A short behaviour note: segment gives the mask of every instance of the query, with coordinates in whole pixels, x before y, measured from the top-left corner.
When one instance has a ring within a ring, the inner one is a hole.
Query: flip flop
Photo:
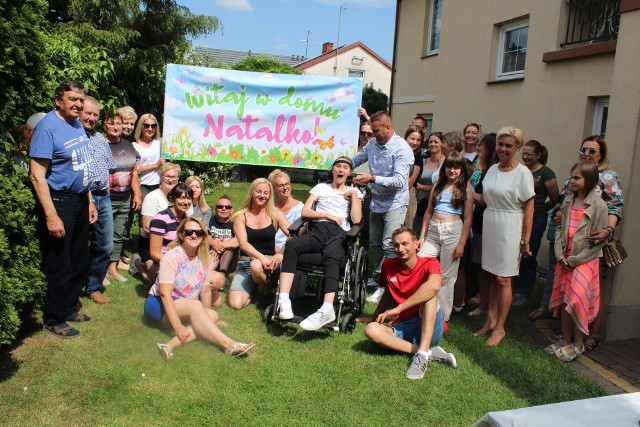
[[[163,357],[168,361],[172,356],[173,358],[173,354],[171,351],[169,346],[165,344],[157,343],[157,347],[162,357]]]
[[[62,339],[66,339],[73,338],[79,335],[80,331],[71,327],[67,323],[62,323],[58,325],[44,325],[43,329],[48,332],[49,332],[55,336]]]
[[[83,313],[80,313],[76,312],[71,314],[65,319],[68,321],[81,323],[82,322],[87,322],[91,320],[91,318],[87,315]]]
[[[230,356],[236,358],[234,357],[239,357],[243,355],[249,351],[249,350],[255,346],[255,343],[251,342],[247,343],[238,343],[234,345],[227,351],[225,353]]]
[[[580,350],[573,344],[571,344],[560,348],[556,350],[555,354],[557,358],[565,362],[569,362],[575,359],[584,352],[584,348]]]

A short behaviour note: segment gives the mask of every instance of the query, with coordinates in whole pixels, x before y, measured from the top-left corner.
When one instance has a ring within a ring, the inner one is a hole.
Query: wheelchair
[[[366,300],[366,284],[368,276],[368,253],[363,241],[365,222],[368,218],[363,216],[362,223],[353,225],[346,234],[346,254],[340,259],[340,278],[334,304],[336,320],[324,327],[331,330],[346,333],[353,333],[356,325],[356,317],[362,313]],[[315,296],[318,303],[322,302],[324,296],[323,287],[323,277],[322,252],[300,254],[297,261],[294,283],[290,293],[290,297],[294,303],[301,300],[305,296]],[[274,302],[267,307],[263,314],[263,319],[266,324],[270,324],[274,322],[287,322],[300,323],[306,316],[294,315],[292,320],[281,320],[278,316],[278,292],[276,292]],[[289,229],[291,236],[297,236],[306,222],[301,218],[293,223]],[[368,186],[357,186],[365,196],[365,201],[369,190]]]

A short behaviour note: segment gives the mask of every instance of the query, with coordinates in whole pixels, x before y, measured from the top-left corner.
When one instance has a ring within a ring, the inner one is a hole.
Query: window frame
[[[526,56],[528,49],[528,41],[529,37],[528,33],[529,25],[529,20],[527,19],[500,25],[497,54],[496,75],[496,80],[502,80],[519,79],[524,78],[526,65]],[[508,32],[519,30],[526,27],[527,29],[527,47],[525,47],[525,68],[516,71],[504,72],[502,70],[504,63],[505,46],[504,46]]]
[[[427,22],[426,43],[425,55],[430,56],[439,54],[439,50],[440,43],[442,14],[443,0],[430,0],[430,5],[428,17]],[[437,48],[433,49],[432,46],[432,37],[437,29],[437,36],[438,44]],[[435,7],[437,1],[439,5],[439,18],[437,22],[434,22],[435,18]]]
[[[592,130],[592,135],[600,135],[605,136],[606,132],[608,117],[609,97],[597,98],[594,105],[594,112]],[[603,129],[603,120],[604,122],[604,132]]]
[[[355,77],[364,79],[365,75],[365,71],[366,70],[349,68],[348,71],[348,77]],[[352,73],[358,73],[361,75],[357,76],[353,76]]]

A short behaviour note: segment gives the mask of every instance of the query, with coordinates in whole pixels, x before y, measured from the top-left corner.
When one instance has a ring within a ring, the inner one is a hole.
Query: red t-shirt
[[[382,266],[380,280],[381,286],[387,288],[396,306],[402,303],[415,293],[419,287],[427,281],[430,275],[435,274],[440,275],[441,273],[439,261],[435,258],[417,256],[418,261],[413,269],[409,270],[404,268],[398,259],[394,258],[385,260]],[[393,323],[402,321],[417,315],[419,311],[419,304],[403,311]]]

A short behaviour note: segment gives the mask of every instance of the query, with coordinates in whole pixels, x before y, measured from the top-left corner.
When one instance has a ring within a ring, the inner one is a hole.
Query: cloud
[[[250,12],[253,11],[253,8],[249,2],[249,0],[215,0],[215,5],[221,8],[230,10]]]
[[[198,81],[204,83],[220,83],[224,80],[223,79],[221,74],[216,72],[212,72],[204,74],[203,74],[199,77]]]
[[[164,103],[165,109],[169,110],[174,109],[181,108],[183,101],[179,99],[174,98],[167,94],[165,94],[165,99]]]

